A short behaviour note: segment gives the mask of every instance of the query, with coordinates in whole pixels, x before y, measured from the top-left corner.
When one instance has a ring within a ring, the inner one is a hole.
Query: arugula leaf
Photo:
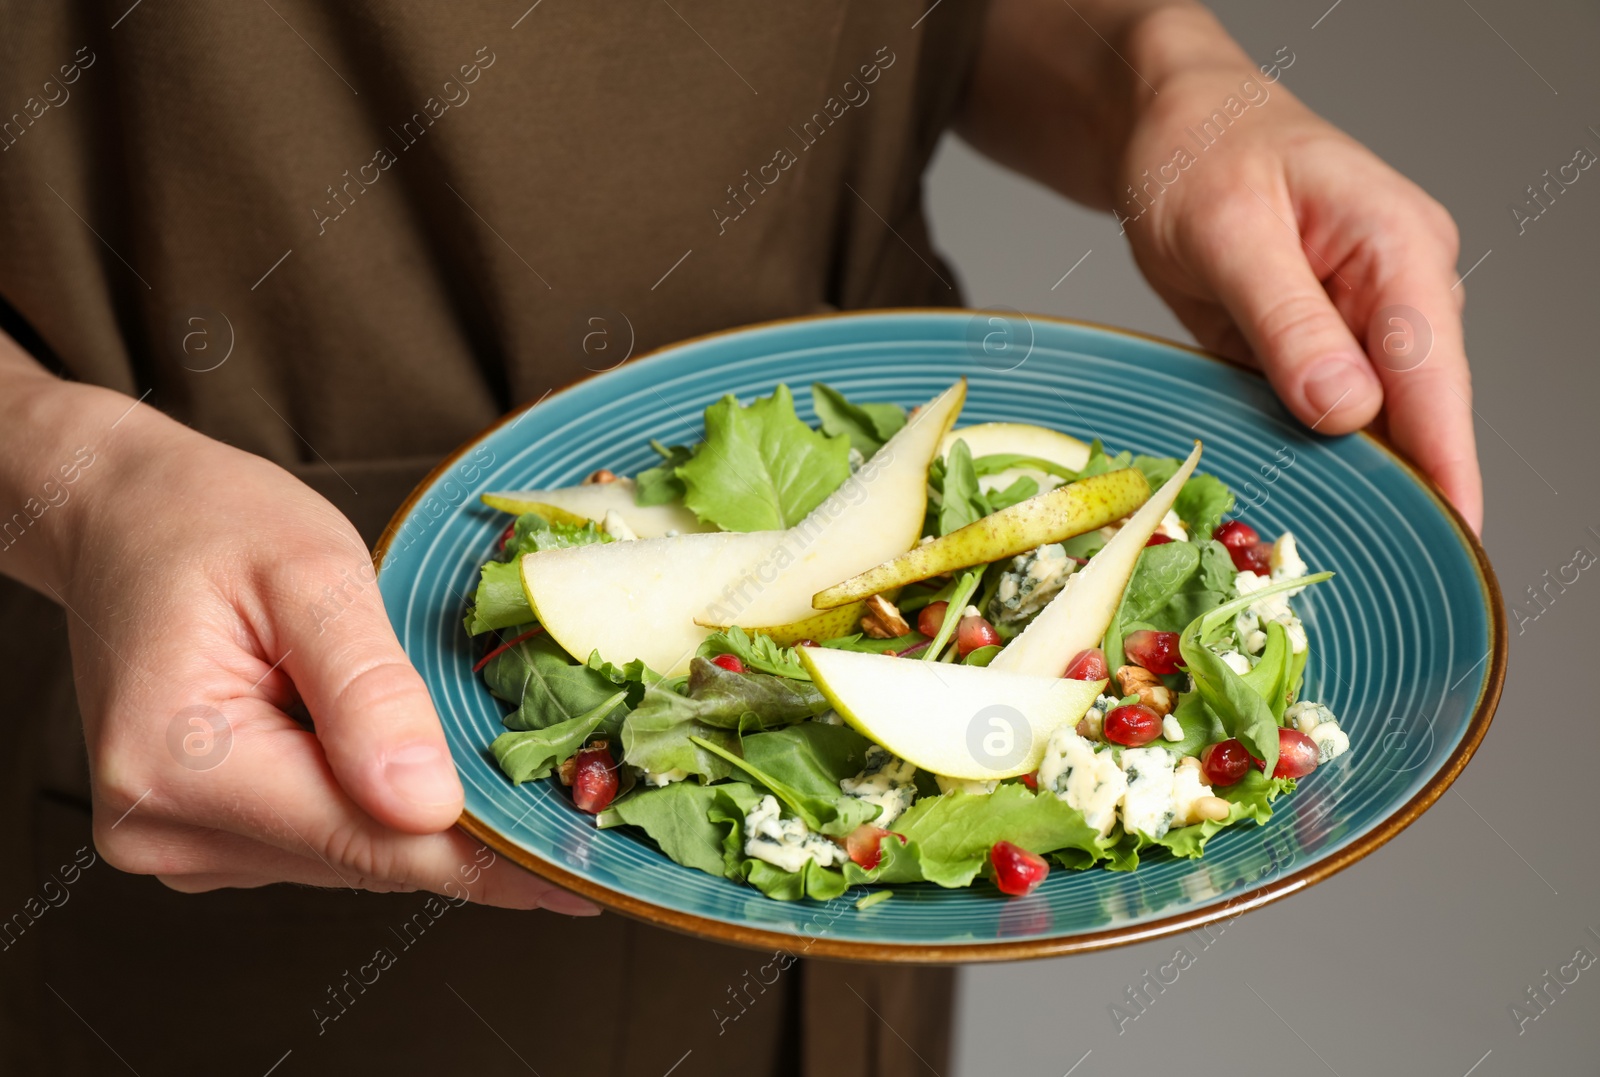
[[[707,658],[728,653],[740,659],[747,668],[772,675],[807,681],[812,679],[800,663],[796,650],[779,644],[767,636],[759,634],[751,635],[736,625],[708,636],[698,649],[698,655]]]
[[[1030,455],[1011,453],[983,455],[975,458],[973,462],[976,473],[980,478],[996,474],[1015,468],[1024,468],[1043,472],[1060,478],[1066,481],[1074,481],[1080,477],[1079,473],[1052,461]]]
[[[626,692],[617,692],[591,709],[571,719],[541,728],[519,731],[510,731],[500,735],[490,744],[490,749],[501,769],[513,783],[518,784],[548,776],[554,768],[576,753],[590,735],[598,730],[615,731],[607,728],[607,721],[619,708],[626,696]]]
[[[843,436],[831,437],[810,428],[797,418],[789,388],[780,384],[771,397],[760,398],[743,408],[731,394],[705,410],[706,439],[675,473],[685,486],[684,504],[701,518],[729,531],[783,530],[799,522],[849,477],[849,439]]]
[[[694,451],[683,445],[666,446],[653,438],[649,444],[662,458],[662,462],[635,475],[635,505],[649,506],[673,503],[683,499],[685,492],[684,483],[676,476],[676,469],[689,461]]]
[[[1077,476],[1081,479],[1132,466],[1133,458],[1131,453],[1124,451],[1114,455],[1107,454],[1101,441],[1097,438],[1091,442],[1089,455],[1084,467]]]
[[[889,650],[902,651],[928,638],[914,629],[906,634],[898,637],[883,639],[868,637],[860,633],[820,641],[819,645],[826,648],[873,654],[881,654]]]
[[[823,433],[832,436],[847,435],[852,446],[865,457],[870,457],[906,423],[906,413],[899,405],[885,403],[852,403],[837,390],[821,382],[816,382],[812,384],[813,404]]]

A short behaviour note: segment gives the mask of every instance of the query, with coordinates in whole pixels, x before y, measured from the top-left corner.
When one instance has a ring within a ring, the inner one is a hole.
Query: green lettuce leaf
[[[906,413],[900,406],[888,403],[853,403],[837,390],[821,382],[812,383],[813,403],[823,433],[830,436],[847,436],[852,446],[865,457],[870,457],[906,423]]]
[[[654,467],[642,471],[635,476],[635,503],[640,506],[650,506],[679,502],[685,496],[685,486],[676,473],[677,468],[688,462],[693,457],[693,450],[681,445],[666,446],[652,438],[650,445],[662,458],[662,462]]]
[[[499,560],[491,560],[482,566],[472,605],[465,622],[468,633],[473,635],[534,621],[534,615],[522,586],[520,570],[521,555],[543,550],[608,542],[613,540],[591,521],[582,525],[552,524],[536,513],[524,513],[514,521],[513,534]]]
[[[849,477],[849,439],[843,436],[831,437],[810,428],[797,418],[789,389],[781,384],[771,397],[760,398],[743,408],[731,394],[705,410],[706,440],[696,449],[693,458],[675,470],[685,486],[684,504],[701,518],[729,531],[780,530],[798,523]]]
[[[598,732],[615,734],[626,693],[618,691],[591,709],[571,719],[541,728],[500,734],[489,747],[502,771],[516,784],[547,777],[555,767],[574,754],[591,734]]]
[[[467,633],[474,636],[535,621],[534,615],[523,588],[519,562],[490,560],[480,568],[480,579],[473,596],[472,605],[465,619]]]

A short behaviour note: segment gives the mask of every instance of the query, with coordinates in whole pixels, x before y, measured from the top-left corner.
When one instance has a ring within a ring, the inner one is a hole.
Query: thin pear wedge
[[[1150,488],[1142,472],[1130,467],[1076,481],[1018,503],[913,549],[814,595],[812,604],[818,609],[831,609],[898,586],[980,564],[985,564],[1100,528],[1130,514],[1150,497]]]
[[[860,601],[836,608],[814,613],[807,617],[784,625],[746,628],[748,633],[766,635],[783,646],[791,646],[801,640],[826,640],[860,631],[859,622],[866,612],[866,602]],[[726,628],[726,625],[702,625],[708,628]]]
[[[973,458],[998,455],[1013,455],[1047,461],[1075,473],[1082,470],[1089,458],[1091,446],[1057,430],[1030,424],[1003,422],[990,422],[956,429],[946,436],[940,448],[940,456],[947,456],[956,439],[965,440]],[[1063,479],[1038,468],[1023,464],[979,479],[980,489],[986,492],[1007,487],[1018,478],[1026,476],[1035,480],[1042,491],[1061,484]]]
[[[932,773],[958,779],[993,780],[1036,771],[1051,735],[1062,726],[1077,723],[1108,683],[1035,676],[972,666],[914,661],[873,654],[807,647],[798,652],[814,683],[846,722],[893,754]]]
[[[524,556],[521,566],[524,589],[538,620],[568,653],[585,658],[593,651],[618,664],[637,659],[666,676],[683,672],[712,625],[788,625],[815,616],[810,596],[845,572],[860,571],[904,551],[916,542],[926,513],[926,474],[940,440],[954,422],[966,395],[962,380],[920,409],[890,441],[805,519],[786,531],[701,533],[549,550]]]
[[[1199,461],[1202,446],[1199,442],[1175,474],[1119,529],[1113,538],[1082,569],[1070,576],[1061,592],[1036,616],[1026,629],[1002,649],[987,669],[1058,678],[1076,653],[1099,645],[1116,611],[1144,547],[1174,503],[1182,487]]]
[[[640,506],[635,503],[635,484],[633,480],[619,477],[615,481],[542,490],[491,492],[480,495],[483,503],[498,510],[518,515],[528,512],[538,513],[553,523],[581,524],[590,520],[601,523],[609,510],[616,512],[636,535],[642,539],[662,537],[674,532],[681,534],[715,531],[715,526],[702,521],[681,504]]]

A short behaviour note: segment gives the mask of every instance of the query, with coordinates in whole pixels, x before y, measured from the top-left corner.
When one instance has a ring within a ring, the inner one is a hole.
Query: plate
[[[788,320],[704,337],[666,348],[564,389],[501,421],[445,460],[397,512],[375,553],[381,591],[398,637],[430,688],[466,791],[462,827],[501,854],[609,909],[679,931],[750,947],[870,961],[953,962],[1057,955],[1140,941],[1234,916],[1312,885],[1366,856],[1416,820],[1460,773],[1487,730],[1502,686],[1508,650],[1501,596],[1483,548],[1436,488],[1381,442],[1364,434],[1328,440],[1308,432],[1283,409],[1262,377],[1191,348],[1115,329],[1006,311],[911,310]],[[632,475],[656,460],[648,440],[690,444],[701,437],[703,408],[729,392],[747,400],[784,381],[794,387],[801,417],[811,422],[809,383],[822,379],[857,400],[925,401],[961,375],[970,379],[962,425],[999,420],[1036,423],[1137,453],[1182,457],[1196,437],[1206,444],[1202,468],[1222,477],[1239,495],[1239,513],[1267,536],[1292,529],[1312,570],[1333,569],[1339,576],[1296,600],[1313,643],[1305,695],[1329,703],[1351,738],[1352,750],[1306,779],[1266,825],[1233,827],[1213,838],[1199,862],[1150,855],[1135,873],[1057,870],[1028,898],[1006,899],[986,883],[955,891],[924,884],[897,887],[893,898],[858,911],[855,892],[826,903],[770,901],[752,888],[677,865],[634,832],[598,829],[546,782],[512,786],[487,753],[503,711],[471,669],[478,652],[461,628],[466,599],[507,518],[478,504],[481,491],[571,485],[599,467]]]

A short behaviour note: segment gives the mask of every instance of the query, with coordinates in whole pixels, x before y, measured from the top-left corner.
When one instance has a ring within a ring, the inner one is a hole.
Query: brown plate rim
[[[799,952],[806,956],[891,963],[948,964],[1067,956],[1152,940],[1238,916],[1321,882],[1380,848],[1412,824],[1441,797],[1468,764],[1486,734],[1500,699],[1508,663],[1508,645],[1503,597],[1482,542],[1434,482],[1378,435],[1360,431],[1427,492],[1453,525],[1460,541],[1470,550],[1490,616],[1491,641],[1487,674],[1465,736],[1435,775],[1403,805],[1371,831],[1337,853],[1220,904],[1138,924],[1075,935],[1005,941],[936,945],[861,941],[790,934],[687,913],[636,898],[581,877],[511,841],[467,810],[456,823],[462,830],[523,867],[610,910],[641,921],[689,935],[755,949]],[[373,568],[380,574],[391,540],[429,487],[471,449],[502,426],[517,420],[545,401],[609,370],[585,375],[498,419],[453,451],[418,483],[394,514],[373,549]],[[837,312],[783,318],[703,334],[644,352],[629,362],[640,362],[677,348],[735,334],[809,321],[928,314],[975,316],[985,311],[960,307],[909,307]],[[1085,320],[1038,314],[1017,314],[1024,319],[1078,327],[1160,344],[1260,376],[1259,371],[1229,358],[1159,336]]]

